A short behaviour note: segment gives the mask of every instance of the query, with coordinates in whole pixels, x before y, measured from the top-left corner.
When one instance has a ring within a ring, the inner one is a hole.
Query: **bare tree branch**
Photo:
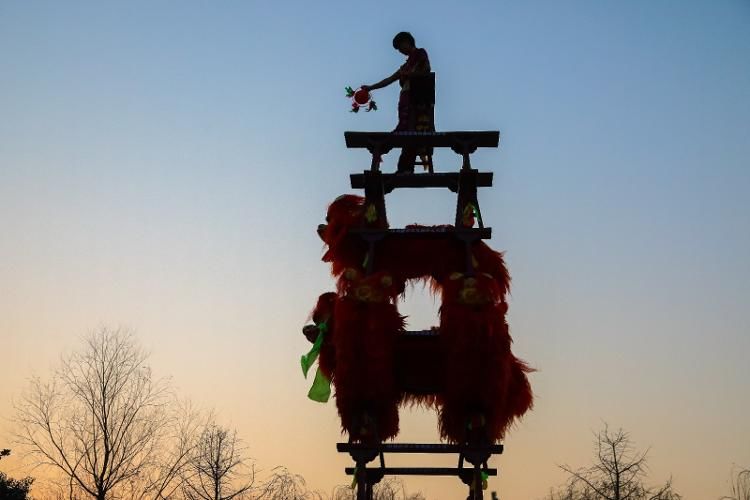
[[[750,500],[750,469],[741,469],[738,471],[733,467],[731,482],[731,496],[723,496],[718,500]]]
[[[297,474],[294,474],[284,467],[277,467],[272,469],[270,477],[262,484],[257,499],[262,500],[322,500],[322,494],[309,490],[303,477]]]
[[[136,343],[131,332],[103,327],[87,336],[82,349],[63,358],[60,367],[53,375],[50,382],[44,383],[38,378],[32,379],[28,390],[16,407],[17,441],[22,444],[36,465],[53,468],[69,479],[69,495],[73,496],[75,490],[98,500],[121,495],[126,490],[134,500],[154,500],[162,498],[166,491],[173,491],[192,445],[189,422],[181,420],[174,415],[176,405],[168,379],[155,380],[146,363],[148,356]]]
[[[244,449],[238,437],[236,432],[220,426],[210,417],[204,426],[196,445],[193,449],[183,474],[182,493],[187,500],[232,500],[244,498],[252,490],[255,480],[255,470],[253,465],[244,455]]]
[[[649,449],[639,452],[634,448],[629,434],[621,429],[611,430],[605,422],[603,430],[596,433],[594,444],[596,461],[593,465],[576,469],[566,465],[558,466],[571,476],[565,488],[556,491],[552,490],[547,498],[551,500],[676,500],[682,498],[673,490],[671,478],[663,485],[657,488],[647,487],[644,482],[648,471],[647,460]]]

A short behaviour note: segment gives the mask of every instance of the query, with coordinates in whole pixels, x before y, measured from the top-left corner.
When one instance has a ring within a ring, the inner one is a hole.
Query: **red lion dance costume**
[[[345,195],[338,198],[329,206],[325,225],[318,226],[318,234],[328,247],[322,261],[330,263],[332,274],[337,281],[337,291],[321,295],[312,314],[314,324],[304,327],[305,336],[316,345],[302,361],[305,374],[317,356],[320,364],[309,397],[319,401],[328,400],[328,381],[334,384],[336,402],[342,425],[352,441],[375,442],[393,438],[398,434],[398,408],[401,403],[434,406],[438,412],[440,435],[450,443],[487,443],[502,439],[509,425],[532,407],[532,394],[526,374],[532,370],[512,354],[509,330],[505,319],[510,278],[502,256],[480,240],[470,244],[471,272],[466,273],[467,249],[463,242],[450,238],[383,239],[368,254],[368,243],[349,230],[365,226],[381,229],[389,227],[386,220],[378,220],[374,210],[361,196]],[[404,343],[404,318],[398,313],[396,302],[409,280],[426,280],[442,300],[438,341],[420,345],[416,353],[413,345]],[[404,372],[430,381],[435,388],[430,392],[413,392],[403,387]],[[410,230],[429,229],[423,226],[408,226]]]

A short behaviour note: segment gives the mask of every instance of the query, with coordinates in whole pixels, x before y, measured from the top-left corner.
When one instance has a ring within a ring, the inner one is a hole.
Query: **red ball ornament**
[[[367,104],[370,100],[370,96],[369,91],[361,88],[354,92],[353,99],[358,105],[362,106]]]
[[[370,91],[364,88],[358,88],[356,91],[348,86],[345,88],[347,97],[352,99],[352,108],[350,111],[357,113],[360,107],[365,107],[365,111],[372,111],[378,109],[375,103],[371,98]]]

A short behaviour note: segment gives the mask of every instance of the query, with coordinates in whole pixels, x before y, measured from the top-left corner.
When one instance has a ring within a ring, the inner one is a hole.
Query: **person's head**
[[[415,41],[413,36],[408,32],[400,32],[394,37],[393,42],[393,47],[400,52],[405,55],[409,55],[415,48]]]

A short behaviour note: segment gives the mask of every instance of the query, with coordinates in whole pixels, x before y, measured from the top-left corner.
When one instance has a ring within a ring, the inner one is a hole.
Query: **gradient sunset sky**
[[[130,327],[150,353],[155,373],[172,376],[182,395],[205,407],[214,407],[223,423],[236,427],[263,470],[282,463],[324,492],[348,481],[333,443],[341,439],[334,405],[308,402],[298,356],[310,346],[299,333],[318,294],[333,288],[315,230],[332,198],[349,191],[348,174],[368,167],[367,154],[344,148],[344,130],[392,130],[398,86],[377,91],[378,112],[351,114],[343,88],[381,80],[404,61],[390,45],[394,33],[407,29],[429,53],[437,79],[436,127],[440,130],[500,129],[501,149],[477,152],[474,166],[495,172],[495,186],[480,192],[484,220],[495,229],[490,245],[505,252],[514,281],[510,317],[515,352],[540,371],[531,376],[537,406],[506,439],[506,454],[493,461],[502,472],[491,484],[503,500],[536,499],[565,479],[555,464],[585,465],[590,461],[592,434],[604,422],[630,431],[638,447],[651,447],[651,481],[658,484],[673,475],[675,488],[688,499],[712,499],[726,493],[732,465],[750,466],[750,3],[745,0],[695,1],[460,2],[453,1],[38,2],[0,0],[0,447],[11,447],[11,403],[32,374],[46,375],[62,353],[79,347],[82,335],[101,324]],[[456,197],[446,191],[405,191],[387,198],[391,225],[450,222]],[[437,304],[424,290],[414,289],[401,308],[413,330],[436,324]],[[404,410],[400,441],[437,440],[436,417],[430,412]],[[456,479],[408,480],[410,491],[422,490],[430,500],[464,498]],[[449,152],[436,155],[436,170],[457,169],[461,159]],[[16,476],[32,472],[4,459],[2,469]],[[393,170],[396,154],[390,153],[383,168]]]

